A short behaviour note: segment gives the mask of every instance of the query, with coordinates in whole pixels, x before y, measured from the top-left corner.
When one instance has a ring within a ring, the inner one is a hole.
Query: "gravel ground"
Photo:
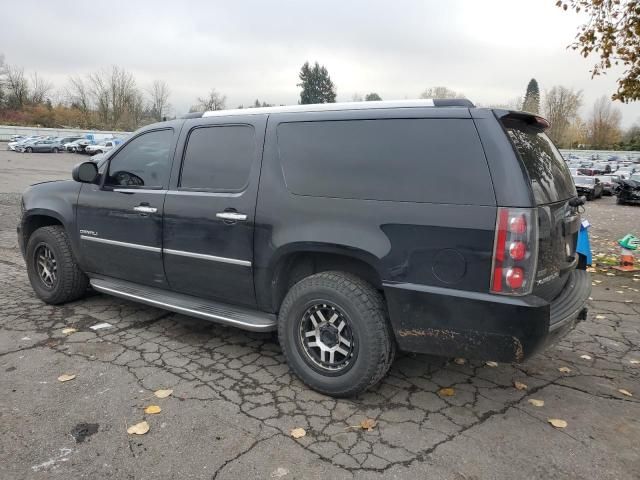
[[[400,356],[387,377],[377,388],[355,399],[335,400],[310,391],[290,373],[272,335],[247,333],[101,295],[59,307],[46,306],[33,295],[14,237],[20,191],[31,182],[53,178],[68,178],[71,165],[86,157],[64,154],[23,155],[5,151],[0,144],[0,397],[0,479],[80,478],[111,479],[373,478],[504,479],[640,479],[640,363],[640,321],[640,277],[596,269],[589,318],[557,345],[522,365],[501,364],[494,368],[477,361],[458,365],[449,359],[412,355]],[[588,203],[585,215],[593,225],[594,251],[615,254],[614,241],[626,233],[640,234],[640,208],[616,206],[611,197]],[[151,430],[144,436],[127,436],[127,427],[145,419]],[[378,425],[370,431],[350,428],[366,418],[374,418]],[[164,400],[153,397],[154,390],[172,388],[174,393]],[[293,427],[305,427],[307,435],[295,440],[288,434]],[[548,423],[549,417],[567,421],[567,428],[557,430]],[[157,415],[144,414],[143,406],[158,404],[163,410]],[[94,332],[88,327],[105,320],[114,327]],[[61,384],[57,379],[63,372],[77,375],[73,380]],[[444,398],[437,393],[443,387],[453,387],[455,394]],[[514,381],[525,383],[528,389],[514,389]],[[64,327],[75,327],[76,333],[62,334]],[[530,400],[544,400],[544,407],[535,407]]]

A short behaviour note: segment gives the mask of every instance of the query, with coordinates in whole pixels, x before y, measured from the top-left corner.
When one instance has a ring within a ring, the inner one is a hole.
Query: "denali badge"
[[[80,229],[79,231],[81,235],[87,235],[94,236],[98,236],[98,233],[94,231],[90,230],[88,230]]]

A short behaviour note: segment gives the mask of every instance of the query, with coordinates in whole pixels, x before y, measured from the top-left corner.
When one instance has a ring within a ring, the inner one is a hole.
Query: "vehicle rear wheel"
[[[27,271],[30,282],[37,296],[45,302],[51,304],[59,304],[75,300],[81,297],[87,290],[89,283],[88,277],[80,269],[73,255],[68,238],[62,226],[48,226],[37,229],[30,237],[27,245],[26,254]]]
[[[55,147],[52,149],[52,153],[53,153],[57,154],[59,151],[57,147]]]
[[[380,293],[368,283],[353,275],[344,272],[328,271],[306,277],[291,288],[283,301],[279,315],[278,334],[281,347],[290,367],[299,378],[310,387],[324,394],[339,397],[353,396],[364,391],[377,383],[384,377],[391,365],[395,354],[395,343],[387,317],[384,301]]]
[[[30,147],[27,147],[25,150],[26,153],[32,153],[33,151],[34,150]]]

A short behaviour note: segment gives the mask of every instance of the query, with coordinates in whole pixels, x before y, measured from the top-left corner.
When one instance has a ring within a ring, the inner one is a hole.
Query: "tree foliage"
[[[444,99],[465,98],[465,95],[459,92],[457,92],[445,86],[438,86],[425,89],[420,96],[420,98],[427,99]]]
[[[155,80],[147,91],[149,97],[151,114],[156,121],[162,121],[166,116],[170,107],[169,100],[170,94],[170,90],[166,82],[159,80]]]
[[[365,101],[381,101],[382,99],[377,93],[373,92],[368,94],[365,96]]]
[[[634,101],[640,99],[640,0],[557,0],[556,5],[566,10],[571,9],[586,16],[587,22],[580,26],[575,41],[570,47],[586,58],[594,54],[600,57],[591,71],[593,77],[604,73],[613,66],[620,65],[624,67],[624,72],[618,80],[618,90],[612,95],[613,99],[625,102]]]
[[[217,92],[215,88],[212,88],[207,96],[197,98],[197,104],[191,107],[191,112],[206,111],[224,110],[226,107],[226,96],[221,94]]]
[[[613,105],[610,99],[606,96],[602,96],[595,102],[592,110],[587,122],[588,142],[592,148],[600,149],[608,147],[619,142],[621,138],[621,131],[620,127],[621,117],[621,113],[619,109]]]
[[[325,66],[320,66],[317,61],[312,68],[308,61],[301,68],[299,75],[300,82],[296,85],[302,88],[300,95],[300,104],[334,103],[336,99],[336,88],[329,75],[328,71]]]
[[[578,91],[562,86],[555,86],[545,92],[544,105],[544,114],[551,126],[547,132],[550,138],[557,144],[563,146],[568,143],[567,135],[570,125],[574,122],[577,117],[579,108],[582,104],[582,91]]]
[[[540,93],[538,83],[534,77],[528,83],[523,103],[522,104],[522,110],[528,112],[538,114],[540,111]]]

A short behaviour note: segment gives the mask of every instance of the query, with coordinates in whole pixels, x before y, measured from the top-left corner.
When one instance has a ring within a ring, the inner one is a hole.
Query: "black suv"
[[[278,331],[280,345],[291,368],[309,387],[334,396],[356,395],[384,377],[398,349],[411,352],[519,362],[571,328],[584,314],[591,283],[587,273],[578,267],[576,248],[581,202],[561,155],[545,134],[546,120],[527,113],[478,108],[466,100],[424,100],[399,102],[368,102],[207,112],[144,127],[111,153],[101,166],[89,161],[75,167],[72,180],[35,184],[24,193],[18,236],[34,291],[44,302],[58,304],[82,297],[89,285],[97,291],[252,331]]]

